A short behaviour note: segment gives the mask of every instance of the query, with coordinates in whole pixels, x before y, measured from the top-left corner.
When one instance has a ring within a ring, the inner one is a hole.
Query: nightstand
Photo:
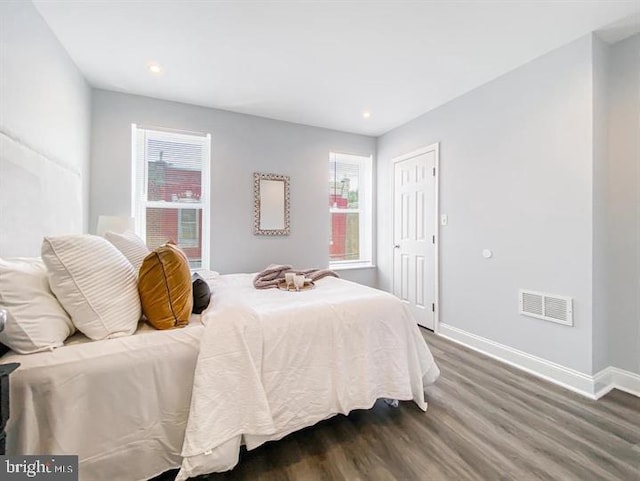
[[[12,372],[20,366],[19,362],[0,365],[0,455],[5,455],[5,448],[6,436],[5,429],[10,413],[10,390],[9,377]]]

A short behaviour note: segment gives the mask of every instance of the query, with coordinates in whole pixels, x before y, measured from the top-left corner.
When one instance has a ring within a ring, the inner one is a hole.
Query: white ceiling
[[[92,86],[363,134],[379,135],[551,50],[632,14],[640,15],[640,0],[434,1],[241,1],[171,0],[121,1],[35,0],[35,5]],[[149,61],[157,61],[164,69],[162,76],[154,76],[145,68]],[[362,111],[371,110],[371,118],[363,120]]]

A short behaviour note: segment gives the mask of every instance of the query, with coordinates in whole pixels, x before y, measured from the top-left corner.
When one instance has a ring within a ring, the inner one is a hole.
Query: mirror
[[[290,223],[289,202],[290,198],[289,187],[289,177],[281,175],[273,174],[254,173],[254,234],[259,235],[282,236],[290,234]]]

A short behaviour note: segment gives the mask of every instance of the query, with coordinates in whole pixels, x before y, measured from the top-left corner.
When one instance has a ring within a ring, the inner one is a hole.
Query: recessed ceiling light
[[[148,70],[152,73],[158,75],[162,73],[163,71],[162,67],[157,63],[153,62],[149,62],[147,65]]]
[[[365,110],[362,115],[363,117],[363,118],[367,119],[371,117],[371,112],[367,110]]]

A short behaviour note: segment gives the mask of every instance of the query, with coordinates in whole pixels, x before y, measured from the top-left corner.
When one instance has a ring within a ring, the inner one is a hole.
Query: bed
[[[194,316],[187,328],[158,332],[142,324],[134,336],[91,342],[76,333],[62,349],[29,355],[6,354],[1,361],[22,363],[11,379],[11,416],[8,429],[8,454],[79,454],[81,480],[143,480],[180,466],[179,481],[200,474],[231,469],[237,462],[241,444],[251,449],[334,415],[372,406],[378,398],[412,400],[425,411],[424,386],[436,380],[440,373],[413,319],[400,301],[389,294],[340,279],[325,278],[317,282],[316,288],[302,293],[253,289],[250,273],[208,277],[213,294],[211,306],[201,317]]]

